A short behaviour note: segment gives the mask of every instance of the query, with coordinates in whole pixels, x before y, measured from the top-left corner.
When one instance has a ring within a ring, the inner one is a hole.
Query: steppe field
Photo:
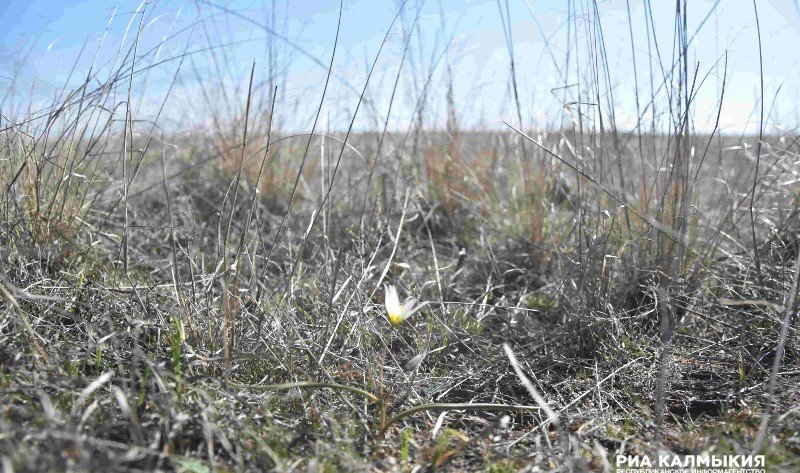
[[[800,139],[798,132],[798,52],[777,39],[800,32],[800,13],[791,1],[471,1],[220,2],[215,1],[13,2],[0,9],[0,52],[0,468],[2,472],[93,471],[261,472],[616,471],[646,458],[755,458],[756,471],[800,470],[800,342],[796,315],[800,256]]]

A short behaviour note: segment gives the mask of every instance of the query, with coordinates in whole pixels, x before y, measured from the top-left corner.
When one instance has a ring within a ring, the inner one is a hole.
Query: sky
[[[321,101],[328,65],[333,54],[332,76],[323,104],[329,129],[347,128],[373,60],[376,64],[354,126],[364,129],[382,127],[387,116],[390,129],[403,130],[414,120],[416,107],[423,106],[425,126],[443,128],[447,121],[447,84],[452,83],[452,100],[460,127],[500,129],[505,121],[528,128],[551,128],[576,122],[578,115],[594,126],[613,117],[616,127],[634,129],[642,116],[669,126],[668,87],[657,88],[675,60],[675,3],[664,0],[597,0],[596,5],[586,0],[351,0],[342,2],[340,35],[335,43],[340,2],[327,0],[149,1],[3,0],[0,5],[0,111],[9,116],[50,104],[63,93],[81,84],[91,71],[93,83],[100,84],[125,62],[122,57],[135,44],[137,53],[133,68],[156,65],[137,74],[132,84],[137,112],[143,118],[155,116],[167,96],[159,121],[166,128],[212,127],[214,120],[240,115],[253,62],[256,110],[268,110],[272,86],[278,86],[277,125],[288,130],[309,130]],[[688,1],[690,83],[694,82],[692,114],[695,130],[713,130],[722,97],[719,127],[726,133],[758,132],[761,95],[759,43],[754,4],[751,0]],[[793,131],[800,122],[797,105],[800,94],[800,14],[796,0],[756,0],[763,58],[763,85],[767,132]],[[512,89],[510,52],[505,24],[510,26],[519,109]],[[657,98],[653,107],[646,106],[654,89]]]

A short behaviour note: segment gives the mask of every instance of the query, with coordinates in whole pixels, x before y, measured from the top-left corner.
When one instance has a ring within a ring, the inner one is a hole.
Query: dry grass
[[[516,470],[609,471],[615,454],[650,454],[660,447],[676,453],[745,453],[761,442],[771,468],[789,470],[798,466],[800,347],[792,324],[799,257],[798,184],[784,185],[799,172],[800,148],[793,136],[762,136],[760,157],[752,153],[753,138],[696,134],[683,125],[655,134],[589,126],[547,130],[461,131],[449,83],[447,133],[413,126],[407,134],[341,131],[324,137],[290,136],[273,128],[274,96],[259,101],[251,76],[249,88],[217,106],[245,112],[227,122],[218,109],[211,131],[157,132],[111,106],[130,83],[116,74],[95,90],[88,79],[82,100],[56,104],[47,116],[64,114],[64,119],[23,116],[0,126],[0,311],[0,462],[7,471],[325,471]],[[404,323],[394,328],[385,320],[383,285],[428,303]],[[760,225],[747,225],[753,161],[761,162],[754,195]],[[666,85],[677,95],[686,94],[684,77]]]

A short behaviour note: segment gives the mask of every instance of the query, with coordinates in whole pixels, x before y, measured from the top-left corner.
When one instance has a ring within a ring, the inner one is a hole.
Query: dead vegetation
[[[458,129],[457,110],[450,100],[448,129],[442,133],[415,126],[406,133],[313,130],[311,134],[287,134],[273,119],[278,87],[259,95],[253,80],[224,106],[242,113],[214,115],[212,130],[170,133],[130,120],[130,110],[113,110],[114,94],[128,89],[124,63],[100,88],[89,80],[43,115],[17,117],[0,125],[0,293],[0,462],[7,471],[413,471],[441,469],[499,471],[610,471],[616,454],[649,454],[661,448],[677,453],[749,453],[756,447],[776,470],[797,468],[800,453],[798,390],[800,349],[793,319],[798,270],[798,143],[794,135],[742,137],[695,133],[685,121],[659,134],[584,125],[537,131],[515,128],[481,132]],[[426,305],[397,328],[386,322],[384,287],[389,284]],[[669,90],[690,101],[691,70],[678,63]]]

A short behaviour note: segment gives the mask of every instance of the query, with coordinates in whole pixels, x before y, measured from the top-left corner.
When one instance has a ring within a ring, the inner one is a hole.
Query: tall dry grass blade
[[[223,318],[223,357],[225,361],[225,380],[229,379],[233,363],[232,359],[235,346],[235,340],[236,320],[241,309],[241,302],[239,298],[238,275],[238,255],[234,255],[235,261],[229,263],[228,256],[228,243],[231,231],[233,218],[236,208],[239,187],[248,141],[248,133],[255,66],[255,60],[251,68],[244,118],[241,152],[238,169],[234,181],[234,192],[231,202],[230,211],[221,247],[222,255],[222,280],[223,290],[221,310]],[[220,210],[224,209],[225,203],[224,199]]]
[[[547,416],[547,420],[558,428],[560,428],[560,423],[557,415],[552,409],[549,404],[533,385],[533,384],[523,372],[515,355],[508,343],[503,343],[503,348],[515,373],[526,389],[546,415]]]
[[[750,229],[752,234],[753,254],[760,288],[766,287],[762,270],[756,231],[754,210],[756,191],[759,179],[759,171],[761,159],[761,152],[763,139],[764,115],[764,82],[763,57],[761,31],[757,4],[756,0],[753,0],[753,5],[758,42],[759,58],[760,100],[759,130],[758,141],[756,145],[756,156],[754,173],[749,205]]]

